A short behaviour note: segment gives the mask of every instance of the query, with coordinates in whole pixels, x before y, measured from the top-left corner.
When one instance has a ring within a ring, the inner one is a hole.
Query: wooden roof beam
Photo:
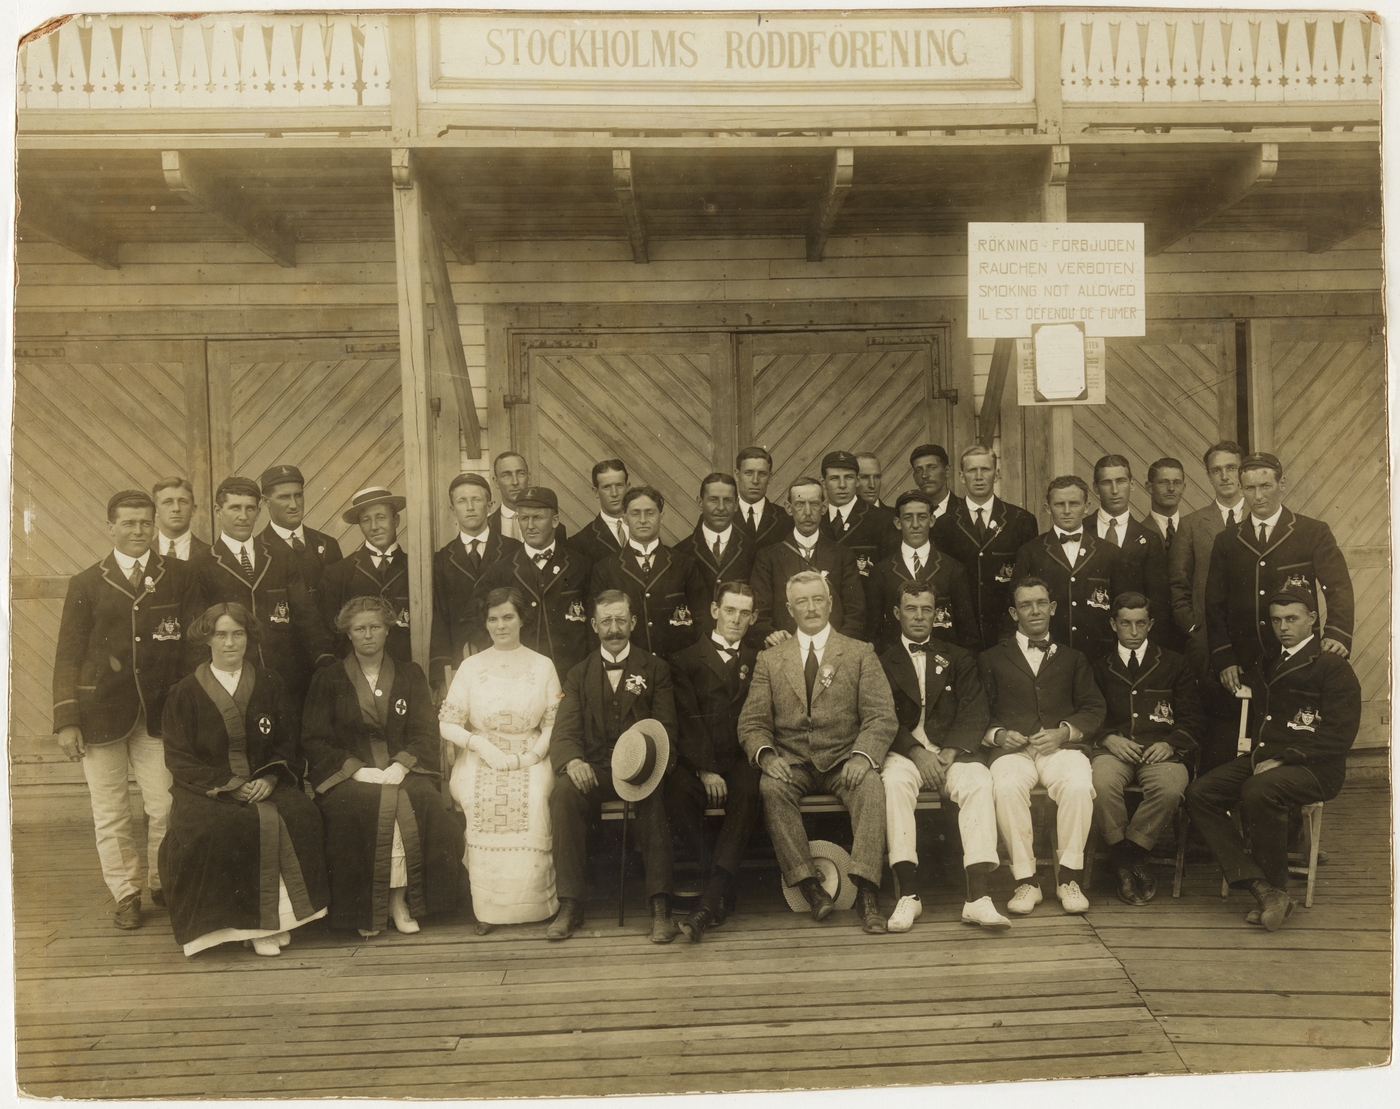
[[[421,191],[424,210],[429,214],[434,232],[444,245],[451,250],[459,264],[470,265],[475,263],[474,243],[470,222],[467,217],[451,208],[440,190],[420,179],[418,183]]]
[[[807,261],[812,262],[822,261],[829,236],[853,182],[854,149],[850,147],[841,147],[832,152],[830,168],[822,192],[817,198],[813,207],[807,237]]]
[[[175,194],[219,221],[284,268],[293,268],[296,264],[295,235],[281,217],[256,210],[239,192],[238,187],[216,179],[182,152],[166,150],[162,152],[162,166],[167,186]]]
[[[1319,253],[1327,251],[1365,230],[1379,229],[1381,225],[1379,211],[1366,207],[1358,210],[1340,211],[1335,210],[1322,213],[1308,224],[1306,229],[1308,253]]]
[[[979,429],[978,440],[980,445],[990,448],[999,430],[1003,394],[1008,387],[1011,367],[1016,348],[1016,340],[1012,338],[997,338],[995,343],[983,400],[981,417],[978,424]],[[1014,389],[1016,384],[1010,382],[1010,387]]]
[[[612,151],[614,191],[626,225],[635,263],[644,264],[648,262],[647,239],[642,211],[636,194],[632,166],[632,151],[615,149]]]
[[[1277,171],[1279,152],[1277,143],[1258,143],[1242,153],[1229,167],[1192,192],[1182,209],[1181,217],[1175,224],[1165,227],[1149,225],[1146,231],[1146,254],[1153,257],[1204,224],[1232,208],[1258,187],[1273,179]]]
[[[65,212],[61,201],[54,195],[44,190],[26,186],[21,193],[17,222],[22,238],[29,233],[48,240],[76,254],[103,269],[119,270],[119,243],[107,232],[88,222]]]

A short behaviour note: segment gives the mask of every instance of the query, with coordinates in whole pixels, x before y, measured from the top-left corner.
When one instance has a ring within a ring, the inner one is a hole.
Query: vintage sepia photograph
[[[1177,1095],[1292,1106],[1302,1091],[1368,1108],[1393,1044],[1392,532],[1382,216],[1382,48],[1392,17],[1361,10],[903,7],[561,7],[19,13],[12,39],[14,124],[7,627],[14,1069],[4,1100],[501,1099],[808,1091],[848,1098],[981,1097],[1150,1098],[1168,1076],[1216,1076]]]

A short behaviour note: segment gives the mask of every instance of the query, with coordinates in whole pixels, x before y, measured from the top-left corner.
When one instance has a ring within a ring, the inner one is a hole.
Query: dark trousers
[[[557,774],[550,801],[557,897],[584,901],[586,889],[587,833],[589,822],[596,817],[603,801],[620,799],[613,786],[609,767],[594,765],[593,769],[600,785],[583,795],[564,771]],[[631,805],[636,818],[630,823],[629,838],[634,835],[644,857],[647,897],[672,893],[673,843],[662,787],[646,798]]]
[[[723,806],[725,815],[717,837],[709,837],[703,814],[708,804],[705,788],[697,773],[686,767],[678,767],[666,783],[666,803],[671,823],[697,859],[707,859],[714,866],[736,876],[749,839],[762,819],[762,802],[759,783],[760,773],[741,756],[723,776],[728,788]]]
[[[1260,878],[1276,888],[1287,889],[1288,879],[1287,865],[1289,813],[1293,807],[1330,799],[1337,791],[1327,792],[1306,766],[1285,765],[1254,775],[1249,756],[1241,756],[1201,776],[1187,787],[1185,797],[1192,821],[1206,841],[1232,887],[1241,888]],[[1249,844],[1248,848],[1228,811],[1238,810]]]

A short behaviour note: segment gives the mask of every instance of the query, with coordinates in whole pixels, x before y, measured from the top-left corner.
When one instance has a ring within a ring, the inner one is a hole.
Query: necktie
[[[650,554],[640,555],[640,561],[641,571],[643,575],[650,575],[653,563],[653,555]]]
[[[805,547],[799,545],[799,549],[805,561],[810,563],[812,559],[814,551],[814,547]]]
[[[979,537],[985,537],[986,531],[986,512],[985,508],[978,508],[977,515],[976,526]]]
[[[1265,523],[1261,522],[1258,526],[1258,542],[1261,547],[1267,542],[1266,527],[1267,527]]]
[[[241,567],[246,577],[250,580],[253,578],[253,566],[249,557],[246,545],[240,547],[240,561]]]
[[[804,675],[807,697],[807,706],[810,714],[812,695],[818,671],[818,662],[816,654],[815,641],[809,645],[809,652],[804,667]]]
[[[845,531],[845,521],[839,511],[833,510],[831,522],[834,533],[839,536]]]
[[[1120,539],[1118,522],[1115,520],[1110,523],[1107,538],[1114,546],[1121,546]]]
[[[133,566],[129,581],[133,588],[139,590],[142,584],[143,570],[141,565],[138,561]]]
[[[473,558],[480,558],[480,541],[474,538],[471,543],[471,547],[470,552]]]
[[[1227,521],[1227,526],[1231,526],[1235,525],[1237,521],[1236,518],[1235,511],[1233,508],[1229,510]]]
[[[305,550],[305,545],[300,536],[294,533],[291,538],[291,545],[294,552],[302,554]]]
[[[716,644],[716,648],[725,663],[731,663],[736,653],[730,648]]]
[[[616,533],[618,541],[620,547],[627,545],[627,535],[624,524],[619,520],[616,526]]]
[[[755,510],[751,505],[747,510],[747,522],[750,528],[755,528]]]
[[[480,565],[480,540],[473,539],[470,544],[468,555],[469,565],[474,572],[479,571]]]
[[[907,647],[911,653],[925,653],[931,648],[928,640],[920,643],[910,642]]]
[[[921,561],[917,552],[914,552],[912,556],[913,574],[916,579],[923,569]]]
[[[720,538],[717,536],[714,542],[713,549],[713,554],[718,561],[722,556],[722,544]]]
[[[166,558],[175,558],[177,557],[175,540],[171,539],[168,539],[168,545],[165,554]]]
[[[1176,527],[1174,519],[1169,519],[1165,531],[1165,546],[1169,549],[1176,535]]]
[[[1127,665],[1127,672],[1130,678],[1135,681],[1140,673],[1140,663],[1137,655],[1136,650],[1131,650],[1129,659]]]
[[[1081,543],[1083,534],[1082,530],[1077,532],[1064,534],[1059,537],[1062,544],[1077,543]]]
[[[1028,646],[1032,649],[1036,649],[1043,652],[1048,650],[1051,641],[1047,637],[1040,639],[1032,639],[1028,640]]]

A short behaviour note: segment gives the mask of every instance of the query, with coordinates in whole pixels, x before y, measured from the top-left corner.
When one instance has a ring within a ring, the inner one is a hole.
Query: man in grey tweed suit
[[[826,919],[835,905],[818,880],[798,806],[802,797],[813,792],[834,792],[850,813],[854,838],[850,875],[857,888],[857,911],[865,932],[875,934],[887,931],[876,901],[885,847],[885,797],[878,769],[898,729],[892,694],[872,645],[840,635],[830,627],[831,595],[825,576],[813,570],[795,574],[786,584],[787,607],[797,626],[797,635],[759,655],[750,692],[738,722],[738,737],[750,759],[762,772],[760,784],[767,826],[787,885],[800,887],[816,921]]]

